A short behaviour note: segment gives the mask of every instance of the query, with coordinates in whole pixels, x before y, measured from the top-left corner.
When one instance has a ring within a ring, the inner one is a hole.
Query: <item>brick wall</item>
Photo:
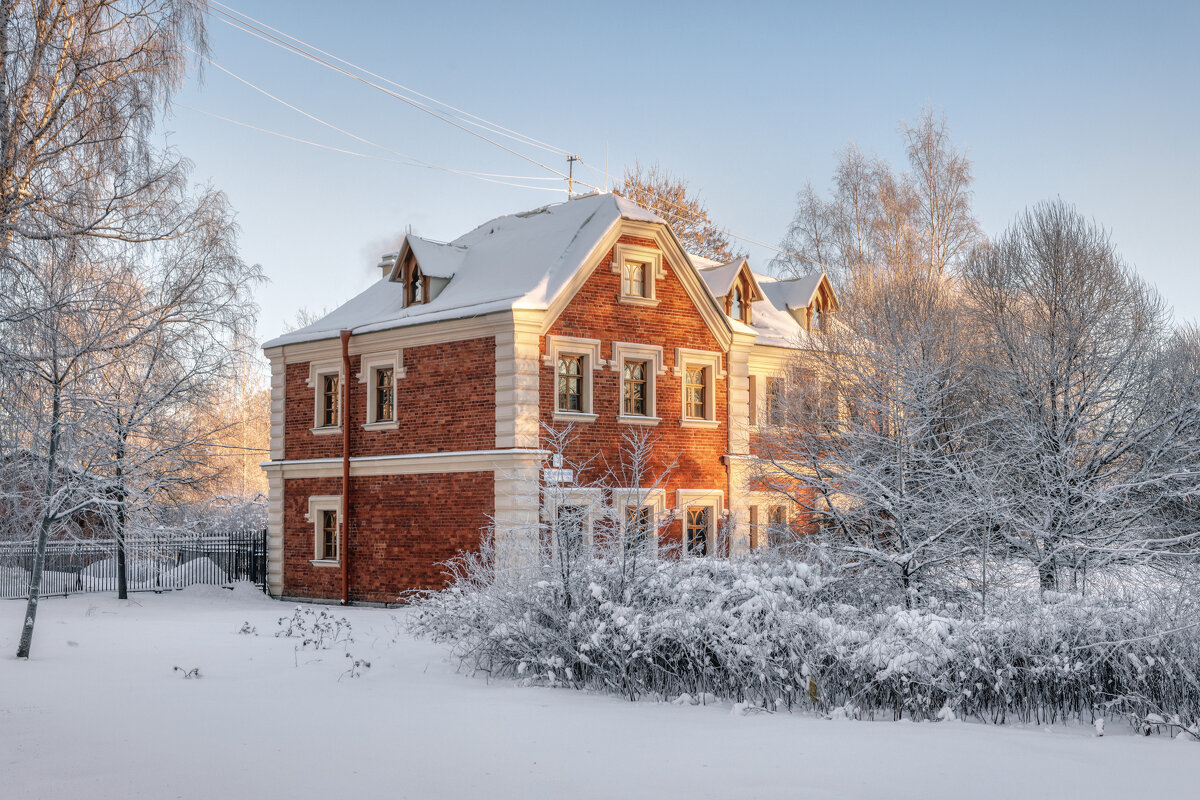
[[[648,430],[658,439],[654,455],[662,467],[679,460],[667,485],[667,507],[674,506],[676,489],[707,489],[724,491],[726,507],[729,499],[728,474],[720,458],[728,451],[727,378],[717,378],[715,390],[715,419],[721,424],[713,428],[685,428],[680,425],[682,414],[681,378],[673,374],[676,347],[718,352],[722,350],[676,277],[673,266],[664,259],[664,277],[656,282],[657,307],[645,307],[618,303],[621,276],[611,271],[613,252],[608,254],[550,329],[549,334],[601,340],[601,359],[612,359],[614,341],[662,346],[668,374],[657,376],[657,414],[662,421]],[[606,473],[621,464],[621,435],[634,426],[616,421],[621,399],[621,374],[608,368],[593,373],[593,413],[600,415],[596,421],[575,425],[575,439],[566,456],[578,462],[592,458],[588,469],[580,477],[581,483],[596,480],[612,481]],[[552,425],[555,400],[556,366],[542,364],[540,379],[540,410],[543,421]],[[622,236],[620,242],[656,249],[654,241]],[[682,521],[676,521],[665,533],[678,542],[682,534]],[[545,338],[540,345],[545,355]],[[723,356],[722,369],[728,368]]]
[[[406,348],[402,352],[406,375],[396,382],[396,407],[399,413],[398,429],[364,431],[369,383],[358,382],[360,356],[351,356],[350,392],[351,456],[364,456],[490,449],[495,447],[495,338],[487,337],[447,343]],[[308,387],[309,362],[297,362],[286,366],[285,421],[285,459],[304,459],[342,456],[342,434],[315,435],[311,431],[314,421],[314,388]]]
[[[395,602],[402,591],[442,587],[447,579],[438,564],[463,550],[477,549],[481,530],[494,510],[493,477],[491,472],[466,473],[386,476],[358,476],[351,479],[350,554],[350,597],[351,601]],[[313,523],[305,519],[310,495],[341,495],[341,477],[292,479],[284,481],[284,595],[341,599],[341,567],[320,567],[310,564],[315,550]]]

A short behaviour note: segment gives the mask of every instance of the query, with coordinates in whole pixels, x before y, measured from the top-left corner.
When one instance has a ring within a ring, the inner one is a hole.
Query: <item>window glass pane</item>
[[[333,510],[323,510],[322,517],[321,558],[327,560],[337,560],[337,512]]]
[[[375,384],[376,398],[375,421],[390,421],[394,419],[393,412],[393,390],[394,386],[393,375],[393,368],[379,368],[375,372],[376,377]]]
[[[686,513],[685,548],[688,555],[697,556],[707,555],[710,535],[710,506],[689,506]]]
[[[626,261],[624,265],[624,294],[628,296],[645,297],[646,293],[645,275],[646,265],[640,262]]]
[[[623,413],[631,415],[648,415],[646,374],[647,370],[646,362],[638,361],[629,361],[624,364],[623,381]]]
[[[706,370],[702,367],[689,367],[685,368],[685,384],[684,388],[685,408],[685,417],[700,419],[706,418]]]
[[[583,359],[579,356],[560,356],[558,362],[557,409],[565,411],[581,412],[585,410],[582,403]]]
[[[649,542],[652,531],[652,508],[648,506],[627,506],[625,515],[624,542],[626,549],[640,548]]]
[[[326,427],[337,426],[339,423],[340,383],[338,374],[323,375],[322,419],[321,424]]]

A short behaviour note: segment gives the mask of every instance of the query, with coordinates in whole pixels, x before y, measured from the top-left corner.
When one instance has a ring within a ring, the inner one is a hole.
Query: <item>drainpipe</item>
[[[340,331],[342,359],[342,388],[341,419],[343,430],[342,509],[341,542],[340,554],[341,562],[342,605],[348,605],[349,587],[349,573],[348,568],[349,558],[348,535],[350,529],[351,509],[350,480],[350,433],[351,429],[350,388],[351,382],[348,346],[351,335],[350,329]]]

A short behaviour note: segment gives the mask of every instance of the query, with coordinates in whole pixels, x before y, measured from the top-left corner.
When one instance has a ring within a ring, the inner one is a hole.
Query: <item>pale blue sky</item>
[[[930,104],[946,112],[955,140],[975,161],[975,208],[988,234],[999,233],[1024,206],[1058,195],[1108,227],[1125,256],[1169,299],[1181,319],[1200,321],[1200,252],[1193,241],[1200,213],[1200,3],[678,3],[349,3],[230,0],[230,6],[388,78],[533,137],[576,152],[602,171],[606,145],[613,175],[635,159],[662,164],[699,188],[715,220],[740,234],[777,244],[793,212],[795,192],[807,181],[826,188],[838,150],[852,139],[866,151],[900,163],[899,124]],[[566,191],[534,191],[335,153],[287,141],[195,113],[188,106],[321,143],[388,157],[281,106],[208,66],[202,82],[187,85],[166,128],[168,141],[196,163],[196,176],[226,191],[240,216],[244,257],[262,264],[272,282],[261,291],[260,336],[274,336],[304,306],[314,311],[337,305],[377,279],[376,258],[395,245],[406,226],[430,238],[451,239],[490,217],[562,200]],[[213,20],[211,42],[214,61],[314,115],[380,144],[442,166],[524,176],[551,174],[377,92]],[[522,152],[562,170],[566,163],[550,153],[524,147]],[[771,253],[748,245],[753,265],[763,268]],[[594,184],[603,179],[585,169],[579,174]]]

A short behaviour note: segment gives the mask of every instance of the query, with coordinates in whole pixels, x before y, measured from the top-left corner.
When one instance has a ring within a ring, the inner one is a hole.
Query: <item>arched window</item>
[[[410,306],[427,302],[424,279],[419,267],[414,260],[408,268],[408,276],[405,282],[405,305]]]
[[[740,283],[732,289],[730,304],[730,316],[735,319],[743,320],[743,295]]]

